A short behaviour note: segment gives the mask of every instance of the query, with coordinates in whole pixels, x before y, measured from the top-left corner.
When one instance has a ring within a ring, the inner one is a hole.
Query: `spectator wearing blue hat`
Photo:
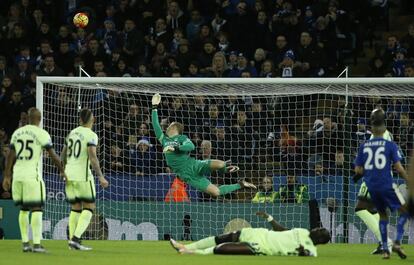
[[[110,55],[114,49],[118,46],[118,35],[116,29],[115,24],[112,20],[108,19],[104,21],[104,28],[100,29],[98,29],[96,33],[96,37],[103,48],[104,49],[106,54]]]
[[[405,72],[405,68],[406,62],[405,56],[407,52],[407,50],[403,48],[398,48],[395,53],[394,59],[392,65],[392,75],[395,77],[404,77]]]
[[[278,68],[279,73],[278,75],[282,77],[288,77],[286,78],[298,76],[297,75],[297,72],[295,68],[295,55],[293,51],[294,50],[287,50],[284,55],[282,62],[279,63]]]

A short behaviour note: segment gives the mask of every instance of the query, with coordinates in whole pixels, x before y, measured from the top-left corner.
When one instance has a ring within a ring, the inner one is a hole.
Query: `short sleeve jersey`
[[[16,162],[13,168],[13,180],[23,181],[33,179],[41,180],[42,177],[39,171],[39,163],[41,163],[41,157],[43,149],[53,148],[51,138],[48,132],[43,129],[33,125],[27,125],[20,128],[15,131],[12,136],[10,146],[16,151]]]
[[[98,138],[97,134],[93,132],[90,128],[79,126],[71,131],[67,137],[65,141],[66,149],[66,160],[65,172],[67,176],[69,181],[87,181],[93,178],[92,172],[90,168],[90,164],[88,152],[88,146],[97,146],[98,142]]]

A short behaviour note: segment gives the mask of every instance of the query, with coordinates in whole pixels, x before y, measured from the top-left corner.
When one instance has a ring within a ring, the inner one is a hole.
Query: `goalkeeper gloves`
[[[166,146],[165,148],[164,146],[163,153],[170,153],[174,152],[177,153],[181,150],[179,150],[179,146]]]
[[[356,183],[364,176],[360,174],[359,174],[355,174],[352,178],[354,183]]]

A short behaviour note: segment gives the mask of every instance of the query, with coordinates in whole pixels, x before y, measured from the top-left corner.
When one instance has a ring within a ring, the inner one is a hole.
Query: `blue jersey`
[[[394,142],[386,140],[383,138],[373,138],[360,146],[358,154],[355,163],[356,166],[360,166],[364,168],[364,179],[368,187],[368,190],[383,190],[392,187],[393,182],[392,173],[392,166],[401,160],[401,156],[398,147]]]

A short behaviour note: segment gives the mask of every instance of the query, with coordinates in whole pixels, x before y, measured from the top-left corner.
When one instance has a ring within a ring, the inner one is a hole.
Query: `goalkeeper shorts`
[[[175,172],[181,180],[200,191],[205,191],[211,183],[207,177],[211,172],[210,168],[211,160],[194,160],[187,164],[186,167],[181,170],[178,170]]]

